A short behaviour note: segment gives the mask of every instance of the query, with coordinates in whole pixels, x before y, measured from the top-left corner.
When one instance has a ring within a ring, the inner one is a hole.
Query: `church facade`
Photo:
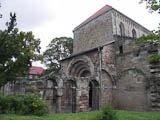
[[[135,39],[142,36],[150,33],[150,31],[127,16],[108,5],[106,5],[74,29],[73,54],[65,59],[61,60],[61,75],[55,76],[52,74],[33,79],[26,78],[22,78],[14,83],[9,83],[3,87],[1,91],[7,95],[11,92],[18,94],[23,94],[37,92],[41,98],[45,100],[49,105],[51,112],[65,113],[97,110],[110,103],[116,109],[140,111],[160,111],[160,62],[156,61],[149,62],[146,58],[150,53],[156,53],[160,54],[160,46],[152,46],[148,44],[134,44]]]
[[[61,103],[62,109],[67,109],[73,112],[86,111],[91,110],[95,110],[101,108],[106,104],[110,104],[117,109],[142,111],[159,110],[160,104],[158,98],[160,96],[159,92],[155,90],[159,84],[152,81],[159,81],[159,63],[153,64],[146,60],[150,48],[146,45],[138,45],[134,44],[135,39],[142,36],[150,33],[150,31],[144,27],[120,12],[108,5],[106,5],[78,26],[73,30],[74,35],[73,50],[73,55],[66,58],[61,61],[61,70],[63,82],[62,99]],[[154,52],[158,52],[157,48],[152,51]]]

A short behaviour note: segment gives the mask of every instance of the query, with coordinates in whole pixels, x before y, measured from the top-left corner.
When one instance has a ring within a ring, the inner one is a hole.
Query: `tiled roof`
[[[32,66],[29,70],[29,74],[33,74],[37,75],[38,74],[42,74],[44,71],[45,70],[41,67]]]
[[[72,31],[74,31],[86,24],[97,17],[105,12],[106,12],[112,8],[111,6],[107,5],[104,6],[104,7],[99,10],[87,19],[78,26]]]

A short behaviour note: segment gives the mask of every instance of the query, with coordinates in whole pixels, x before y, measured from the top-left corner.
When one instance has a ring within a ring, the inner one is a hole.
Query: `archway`
[[[88,77],[94,74],[94,66],[90,58],[86,56],[81,56],[80,58],[76,58],[71,61],[68,67],[68,76],[77,77]]]
[[[69,80],[65,82],[64,85],[63,93],[62,100],[62,112],[65,113],[72,113],[76,112],[76,83],[74,81],[70,80]]]
[[[89,96],[88,105],[89,109],[94,110],[100,109],[99,108],[99,85],[97,81],[96,80],[92,80],[91,82],[90,80],[89,87]]]

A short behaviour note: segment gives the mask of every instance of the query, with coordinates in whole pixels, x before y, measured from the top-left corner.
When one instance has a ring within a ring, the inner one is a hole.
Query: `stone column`
[[[80,112],[80,108],[79,101],[81,95],[81,91],[78,87],[76,90],[76,112]]]
[[[57,88],[57,96],[56,109],[56,113],[61,113],[61,98],[63,93],[63,89],[61,88]]]

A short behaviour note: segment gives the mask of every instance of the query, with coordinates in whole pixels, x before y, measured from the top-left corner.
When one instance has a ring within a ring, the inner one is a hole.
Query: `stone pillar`
[[[81,91],[78,87],[76,90],[76,112],[80,112],[80,108],[79,101],[81,95]]]
[[[57,96],[56,109],[56,113],[61,113],[61,98],[63,93],[63,89],[61,88],[57,88]]]

